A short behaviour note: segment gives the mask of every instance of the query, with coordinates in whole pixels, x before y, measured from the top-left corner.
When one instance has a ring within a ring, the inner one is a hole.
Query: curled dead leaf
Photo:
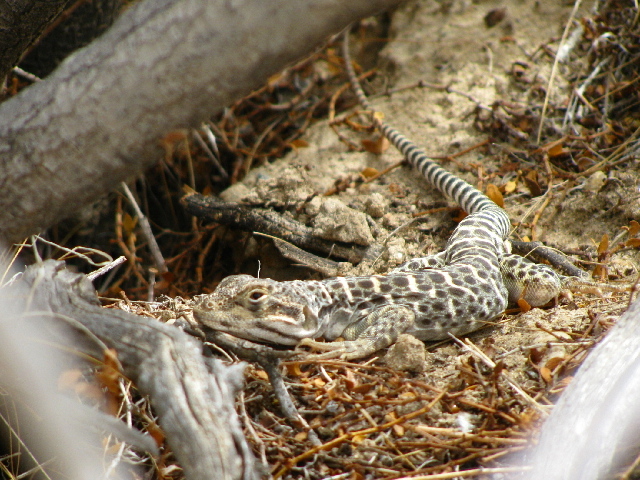
[[[495,203],[502,208],[504,208],[504,198],[502,194],[497,186],[493,184],[488,184],[486,190],[486,195]]]
[[[362,140],[362,145],[365,150],[371,153],[377,154],[381,154],[389,148],[390,144],[387,138],[383,136],[381,136],[374,140],[370,140],[366,139]]]

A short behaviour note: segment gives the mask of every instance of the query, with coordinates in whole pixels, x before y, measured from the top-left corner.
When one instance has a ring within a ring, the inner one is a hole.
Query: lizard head
[[[269,279],[260,279],[247,275],[234,275],[224,279],[213,293],[201,297],[194,307],[193,313],[196,320],[209,328],[252,341],[282,345],[296,345],[301,339],[315,336],[318,328],[318,317],[308,307],[304,297],[300,297],[295,291],[287,287],[287,282],[279,282]]]

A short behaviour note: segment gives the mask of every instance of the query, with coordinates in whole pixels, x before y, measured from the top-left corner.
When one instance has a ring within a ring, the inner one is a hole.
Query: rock
[[[367,221],[366,215],[363,213],[348,207],[342,201],[332,198],[326,198],[321,204],[317,215],[312,222],[314,235],[327,240],[338,241],[348,243],[355,243],[361,245],[367,246],[375,242]]]
[[[390,347],[386,355],[382,358],[382,362],[392,369],[402,371],[408,371],[416,373],[421,373],[426,371],[427,367],[427,353],[425,343],[412,335],[402,334],[396,343]]]

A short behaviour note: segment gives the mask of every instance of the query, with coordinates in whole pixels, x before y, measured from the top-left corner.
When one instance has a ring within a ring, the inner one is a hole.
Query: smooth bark
[[[627,312],[622,316],[600,344],[591,352],[566,390],[543,427],[539,444],[534,457],[533,470],[529,476],[530,480],[596,480],[615,477],[627,462],[638,457],[639,450],[640,430],[640,300],[636,299]]]
[[[5,240],[16,242],[55,223],[151,165],[162,156],[161,138],[174,129],[197,126],[201,121],[262,84],[268,77],[316,48],[330,35],[338,32],[353,21],[398,4],[399,0],[317,0],[300,2],[295,0],[237,0],[215,1],[189,0],[145,0],[128,9],[105,34],[64,61],[45,81],[35,84],[0,106],[0,230]]]

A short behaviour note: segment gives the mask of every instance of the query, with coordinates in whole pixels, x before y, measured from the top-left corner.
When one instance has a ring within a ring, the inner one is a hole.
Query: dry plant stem
[[[191,150],[188,137],[185,137],[185,154],[187,158],[187,166],[189,181],[189,186],[193,189],[195,189],[195,173],[193,165],[193,159],[191,155]]]
[[[87,275],[87,278],[91,281],[103,275],[114,268],[126,261],[126,256],[119,256],[118,258]]]
[[[335,106],[338,99],[342,94],[351,89],[351,84],[348,82],[339,87],[330,98],[328,110],[328,121],[331,126],[334,123],[340,123],[342,120],[335,118],[335,113],[336,109]],[[360,82],[376,73],[376,70],[372,70],[363,73],[357,77],[359,82]]]
[[[153,234],[148,220],[139,207],[132,193],[126,184],[123,182],[121,186],[131,205],[135,211],[138,217],[142,231],[148,243],[150,251],[154,260],[156,267],[161,274],[168,272],[168,268]]]
[[[203,282],[204,275],[203,274],[204,270],[204,266],[205,260],[208,254],[211,249],[217,238],[215,232],[211,231],[209,240],[206,243],[200,252],[199,252],[196,264],[196,279],[197,283],[201,286]]]
[[[545,194],[544,200],[535,213],[530,226],[531,232],[531,239],[535,242],[538,238],[538,234],[536,228],[538,222],[543,212],[549,204],[552,198],[552,192],[549,188]]]
[[[321,442],[316,434],[297,410],[289,393],[284,382],[280,369],[281,364],[280,359],[272,357],[260,357],[259,363],[266,371],[277,398],[279,400],[282,411],[289,420],[295,423],[299,423],[305,430],[312,444],[316,446],[320,446]]]
[[[461,432],[461,431],[449,428],[442,428],[425,426],[421,425],[421,426],[412,427],[416,432],[421,434],[426,433],[431,434],[435,434],[471,440],[491,444],[493,443],[507,445],[525,445],[529,444],[529,439],[505,438],[487,435],[476,434]]]
[[[255,445],[259,446],[260,454],[260,459],[262,464],[265,468],[268,467],[268,464],[266,456],[266,447],[264,442],[258,435],[247,412],[246,407],[246,403],[245,394],[242,390],[239,394],[238,404],[245,428],[248,430]]]
[[[277,125],[283,119],[277,118],[262,131],[260,135],[256,140],[249,155],[244,159],[240,172],[245,175],[248,173],[252,166],[255,157],[262,143],[265,139]]]
[[[14,429],[12,425],[7,421],[3,415],[0,415],[0,421],[10,433],[19,443],[19,449],[26,458],[38,466],[24,473],[25,477],[37,473],[41,474],[47,480],[53,480],[45,468],[52,460],[44,462],[39,462],[38,460],[29,447],[29,446],[24,443],[22,435]],[[7,469],[6,473],[8,478],[14,477]],[[3,462],[2,469],[6,468]]]
[[[404,159],[397,162],[378,172],[374,175],[365,179],[363,183],[369,183],[377,179],[398,168],[406,164],[406,162]]]
[[[135,245],[131,249],[124,238],[123,214],[122,207],[122,197],[118,195],[117,199],[115,227],[115,231],[116,241],[118,245],[124,253],[128,261],[126,270],[120,278],[111,287],[116,287],[126,279],[132,273],[136,276],[142,285],[146,285],[146,279],[141,274],[137,266],[135,251]]]
[[[399,0],[319,0],[311,3],[292,0],[212,2],[196,0],[144,0],[129,7],[105,34],[64,61],[46,80],[33,85],[0,105],[0,154],[4,158],[0,174],[0,229],[5,240],[12,243],[53,224],[156,162],[163,155],[159,139],[173,130],[198,126],[206,118],[259,86],[272,74],[305,55],[331,35],[358,19],[397,5]],[[140,71],[144,71],[145,81],[140,83]]]
[[[29,45],[27,49],[21,54],[20,62],[26,57],[27,57],[32,50],[40,44],[40,42],[61,24],[68,20],[75,10],[83,4],[88,2],[88,0],[76,0],[72,3],[52,22],[51,22],[33,43]]]
[[[287,465],[283,467],[274,474],[274,479],[278,479],[287,473],[291,467],[295,465],[299,462],[312,456],[321,451],[333,448],[356,437],[367,435],[380,432],[428,412],[444,397],[445,393],[443,392],[433,399],[429,404],[422,408],[408,414],[404,415],[384,424],[370,428],[346,433],[322,445],[315,447],[296,457],[287,461]]]
[[[556,54],[550,75],[549,81],[547,85],[546,93],[541,114],[536,140],[537,145],[541,143],[542,131],[544,126],[546,113],[558,66],[560,59],[558,54]],[[558,49],[558,53],[565,46],[572,23],[583,0],[575,0],[574,6],[563,32]]]
[[[545,168],[547,172],[548,177],[547,182],[547,190],[545,193],[545,198],[542,204],[538,210],[537,210],[531,223],[531,240],[536,242],[538,237],[536,229],[537,224],[543,212],[549,204],[553,196],[553,175],[547,154],[544,159]]]
[[[68,248],[46,239],[38,235],[34,235],[32,238],[33,244],[29,246],[36,248],[37,241],[38,242],[44,243],[53,247],[58,250],[65,252],[59,259],[64,260],[75,257],[82,259],[90,265],[95,266],[105,263],[103,262],[97,262],[87,255],[83,253],[92,254],[103,257],[111,261],[111,257],[106,253],[99,250],[87,247],[80,247]]]
[[[499,373],[504,377],[507,382],[526,402],[530,406],[546,417],[549,413],[544,409],[529,395],[503,370]],[[463,342],[454,336],[450,335],[454,342],[470,352],[488,366],[494,369],[496,368],[496,364],[488,357],[476,346],[471,342],[468,338]]]
[[[434,159],[451,161],[455,158],[463,155],[481,147],[488,145],[492,142],[489,138],[485,140],[480,142],[467,148],[453,154],[445,156],[436,156],[430,157]],[[459,166],[459,164],[455,164]]]
[[[483,477],[487,475],[494,475],[513,473],[519,473],[529,471],[531,467],[503,467],[501,468],[479,468],[454,472],[443,473],[439,474],[404,477],[397,478],[396,480],[443,480],[461,478]]]
[[[198,131],[194,129],[193,131],[193,135],[199,145],[203,150],[224,180],[228,180],[229,176],[220,163],[218,159],[201,136]],[[205,125],[203,127],[209,139],[213,138],[213,145],[215,145],[215,138],[212,133],[210,129]]]
[[[13,73],[20,76],[33,83],[34,83],[38,82],[43,80],[42,79],[33,74],[27,72],[21,68],[16,66],[12,69]]]

